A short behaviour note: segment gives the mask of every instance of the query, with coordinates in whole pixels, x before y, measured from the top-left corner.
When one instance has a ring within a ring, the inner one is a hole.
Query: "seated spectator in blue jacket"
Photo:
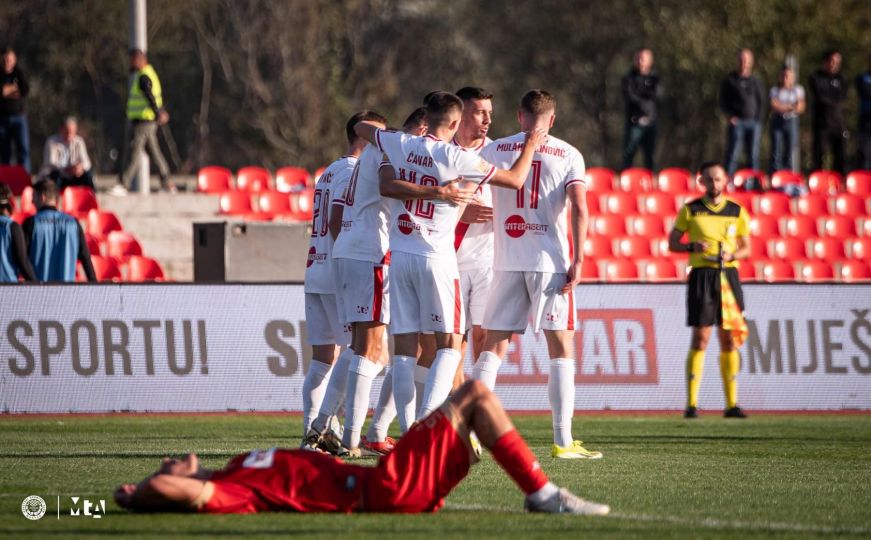
[[[7,184],[0,183],[0,282],[17,283],[21,274],[27,281],[36,281],[33,269],[28,260],[25,240],[21,226],[11,219],[13,193]]]
[[[51,281],[75,282],[76,274],[76,261],[80,261],[88,281],[95,282],[96,278],[89,251],[82,227],[74,217],[58,210],[57,205],[59,193],[57,185],[53,180],[45,179],[34,185],[34,203],[38,210],[37,214],[24,221],[23,228],[28,247],[28,255],[38,280],[46,282]]]
[[[68,186],[84,186],[93,190],[95,189],[91,164],[84,139],[78,133],[78,125],[75,117],[70,116],[66,118],[58,133],[50,136],[46,141],[43,156],[43,164],[39,174],[40,178],[49,178],[55,181],[61,191]]]

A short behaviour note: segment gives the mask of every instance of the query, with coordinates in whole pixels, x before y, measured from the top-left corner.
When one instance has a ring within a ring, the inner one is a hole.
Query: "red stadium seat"
[[[763,259],[769,257],[768,248],[769,238],[764,237],[752,236],[749,238],[750,252],[750,257],[753,259]]]
[[[241,216],[253,213],[253,209],[251,203],[251,195],[247,192],[226,192],[221,194],[219,198],[219,214]]]
[[[740,205],[749,214],[757,213],[754,207],[754,201],[759,195],[755,192],[742,192],[731,192],[726,194],[727,198]]]
[[[12,213],[10,217],[14,221],[20,225],[24,223],[27,218],[35,215],[35,212],[30,212],[19,210]]]
[[[603,236],[590,236],[585,239],[583,251],[586,258],[598,259],[611,257],[613,255],[612,248],[612,243],[611,239]]]
[[[615,239],[615,256],[632,259],[651,257],[650,243],[649,239],[638,237],[625,237]]]
[[[236,176],[236,189],[240,191],[253,192],[262,192],[270,189],[270,184],[271,176],[268,170],[262,167],[254,166],[247,166],[238,170]]]
[[[100,242],[97,238],[90,234],[86,233],[85,236],[87,246],[90,254],[94,254],[101,255],[101,246]]]
[[[311,221],[313,214],[313,198],[314,190],[311,188],[306,188],[305,190],[289,194],[290,213],[282,217],[290,221],[300,222]]]
[[[685,193],[680,193],[674,194],[675,207],[678,211],[686,204],[701,197],[702,196],[698,193],[683,192]]]
[[[865,198],[860,196],[848,193],[842,193],[832,198],[834,215],[841,215],[853,218],[868,215],[867,207]]]
[[[325,166],[320,166],[314,173],[313,177],[309,177],[309,179],[307,182],[307,187],[313,187],[320,178],[325,171],[327,167]]]
[[[660,236],[666,234],[663,217],[656,215],[632,215],[627,217],[627,230],[630,235],[637,236],[649,237]]]
[[[617,187],[620,191],[636,193],[650,191],[653,186],[653,173],[649,169],[636,167],[632,167],[624,170],[621,172],[617,181]]]
[[[790,170],[778,170],[772,174],[770,181],[770,188],[780,190],[788,185],[801,186],[804,184],[804,177],[799,173],[794,172]]]
[[[65,189],[62,194],[62,207],[63,211],[72,215],[78,219],[85,219],[89,211],[99,207],[95,194],[90,188],[79,186],[72,186]]]
[[[597,215],[601,213],[600,208],[599,198],[595,194],[591,194],[587,193],[585,199],[587,205],[588,213],[592,215]]]
[[[803,215],[816,218],[829,214],[826,196],[814,193],[812,193],[793,200],[794,210],[795,215]]]
[[[820,235],[837,238],[845,240],[849,237],[856,235],[856,224],[854,219],[844,216],[828,216],[821,219]]]
[[[743,261],[739,264],[738,269],[739,277],[741,281],[755,281],[756,277],[755,266],[751,261]]]
[[[310,179],[310,174],[306,169],[299,167],[288,166],[280,168],[276,172],[275,183],[275,187],[277,191],[285,193],[300,191],[306,188]]]
[[[612,282],[619,281],[638,280],[638,275],[637,266],[634,261],[627,259],[614,258],[601,261],[601,267],[602,271],[601,276],[607,281]]]
[[[261,213],[272,215],[285,215],[291,213],[290,198],[288,194],[277,191],[265,191],[259,195],[258,200],[259,202],[258,206]]]
[[[642,275],[645,281],[651,282],[678,281],[680,278],[676,266],[671,260],[663,259],[650,259],[639,262],[642,269]]]
[[[763,171],[747,168],[740,169],[735,172],[732,179],[732,184],[736,190],[746,190],[748,183],[751,179],[754,179],[756,183],[755,189],[766,186],[768,182],[767,176]]]
[[[599,276],[598,269],[598,265],[595,259],[585,258],[581,271],[581,282],[593,282],[598,281]]]
[[[111,257],[105,257],[98,254],[96,255],[92,254],[91,259],[97,281],[104,282],[110,281],[113,282],[121,282],[122,276],[120,269],[116,260]]]
[[[815,259],[819,259],[831,261],[844,258],[845,254],[844,243],[841,239],[828,237],[815,238],[810,241],[810,247],[808,251],[808,256]]]
[[[752,236],[768,238],[780,236],[778,226],[777,219],[771,216],[753,216],[750,220],[750,232]]]
[[[159,262],[154,259],[142,256],[131,256],[128,262],[128,277],[127,281],[131,282],[164,281],[165,277],[163,270]]]
[[[688,190],[695,191],[693,174],[688,170],[681,168],[667,168],[660,171],[656,178],[655,189],[662,192],[673,193],[680,193]]]
[[[769,260],[760,261],[759,266],[759,276],[762,281],[769,282],[789,281],[794,280],[795,276],[793,265],[787,262],[779,260]]]
[[[603,214],[611,214],[622,215],[633,214],[637,211],[636,198],[633,194],[621,192],[604,193],[600,198],[600,207]]]
[[[867,261],[855,260],[849,260],[847,261],[842,261],[838,264],[837,275],[839,281],[846,282],[866,281],[871,280],[871,270]]]
[[[871,217],[867,217],[863,218],[857,218],[857,232],[862,236],[867,237],[871,237]]]
[[[786,237],[784,238],[777,238],[771,241],[770,254],[772,258],[783,259],[789,261],[793,261],[807,258],[806,251],[805,240],[793,237]]]
[[[827,262],[820,260],[806,260],[800,262],[800,272],[799,277],[801,282],[809,282],[832,281],[834,278],[834,272],[832,266]]]
[[[759,214],[780,217],[790,214],[790,198],[786,194],[777,192],[766,192],[758,196],[756,201]]]
[[[586,170],[585,177],[586,188],[588,192],[601,193],[611,192],[614,188],[616,174],[613,170],[602,167],[593,167]]]
[[[107,241],[107,255],[113,258],[118,262],[122,264],[126,262],[132,255],[143,255],[142,247],[133,235],[127,232],[121,231],[113,231],[108,234]]]
[[[846,240],[846,254],[852,259],[871,261],[871,237],[853,237]]]
[[[93,209],[87,214],[87,230],[89,234],[101,241],[105,240],[110,232],[124,230],[117,216],[112,212]]]
[[[826,195],[833,195],[841,191],[842,178],[841,174],[834,171],[826,170],[818,170],[811,173],[808,179],[808,188],[811,193]]]
[[[17,196],[22,194],[24,189],[32,186],[32,180],[30,174],[22,166],[16,165],[0,165],[0,181],[9,186],[13,194]]]
[[[799,216],[790,216],[784,219],[784,236],[800,238],[806,238],[818,236],[818,231],[817,220],[811,217],[798,215]]]
[[[203,193],[220,194],[231,190],[232,174],[230,170],[219,166],[208,166],[198,170],[197,181],[197,191]]]
[[[590,230],[592,234],[612,238],[626,235],[625,222],[624,216],[609,215],[600,215],[591,219]]]
[[[642,213],[651,215],[662,216],[668,215],[672,216],[676,214],[675,202],[674,197],[671,193],[658,192],[644,193],[638,197],[638,210]]]
[[[871,171],[865,170],[856,170],[849,173],[846,180],[846,192],[863,197],[871,197]]]
[[[36,213],[37,210],[33,202],[33,188],[30,186],[26,186],[23,190],[21,194],[21,210],[28,212]]]

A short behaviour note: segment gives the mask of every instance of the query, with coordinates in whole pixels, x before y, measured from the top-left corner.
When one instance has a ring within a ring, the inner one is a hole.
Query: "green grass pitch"
[[[521,494],[490,457],[485,457],[448,499],[446,508],[436,515],[325,515],[267,514],[240,516],[176,515],[133,515],[118,509],[111,500],[112,489],[123,481],[136,481],[155,469],[161,456],[193,451],[201,455],[206,466],[219,467],[232,455],[254,448],[298,445],[300,417],[239,415],[213,416],[0,417],[0,538],[259,538],[301,537],[308,538],[558,538],[715,538],[871,537],[871,416],[756,416],[744,421],[708,416],[690,422],[675,416],[580,416],[575,418],[575,431],[589,447],[605,452],[602,461],[558,461],[549,457],[550,428],[548,416],[515,417],[515,421],[553,480],[586,497],[612,505],[612,515],[598,518],[523,514]],[[100,519],[69,516],[70,496],[107,500],[107,514]],[[27,521],[19,510],[24,497],[39,494],[48,501],[48,513],[39,521]],[[61,496],[61,516],[57,517],[57,495]]]

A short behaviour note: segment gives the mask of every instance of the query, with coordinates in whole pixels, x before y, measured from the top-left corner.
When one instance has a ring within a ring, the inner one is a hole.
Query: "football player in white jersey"
[[[350,353],[339,358],[343,363],[337,362],[331,382],[317,418],[313,421],[303,443],[310,447],[318,446],[340,454],[360,455],[360,433],[367,413],[372,382],[383,367],[381,363],[384,326],[390,320],[387,299],[387,209],[378,193],[378,170],[381,154],[364,139],[360,139],[361,152],[341,198],[343,205],[338,221],[338,235],[332,250],[332,261],[341,320],[352,328]],[[323,440],[330,417],[334,414],[344,399],[345,405],[345,427],[341,443],[331,436],[330,440]],[[382,126],[386,126],[386,118],[368,110],[364,119]]]
[[[484,327],[487,331],[484,348],[476,362],[473,377],[493,388],[498,370],[512,334],[524,332],[531,316],[533,332],[543,328],[551,360],[548,385],[548,395],[551,403],[554,441],[552,457],[571,459],[599,459],[602,453],[585,450],[580,441],[574,440],[571,432],[575,390],[575,352],[573,347],[575,318],[574,291],[580,280],[588,218],[584,178],[585,168],[583,157],[577,149],[550,134],[535,149],[531,169],[521,189],[493,188],[495,249],[494,274],[490,298],[485,310]],[[518,114],[521,133],[495,141],[482,150],[481,157],[497,166],[513,163],[520,152],[529,149],[524,143],[524,132],[536,129],[549,130],[554,124],[556,100],[543,90],[531,90],[523,96]]]
[[[392,258],[391,291],[391,332],[394,337],[393,385],[400,427],[405,432],[413,420],[408,414],[414,403],[414,369],[420,332],[432,331],[435,336],[437,351],[427,382],[418,417],[427,416],[448,397],[459,361],[461,336],[465,328],[454,244],[454,231],[460,212],[460,207],[446,201],[418,199],[394,206],[389,229]],[[397,132],[390,132],[364,120],[355,127],[357,133],[374,144],[388,157],[400,179],[422,186],[443,186],[460,177],[475,183],[491,181],[498,185],[520,187],[529,171],[533,151],[543,136],[543,129],[527,135],[531,144],[508,169],[499,169],[450,143],[458,128],[463,108],[462,101],[452,93],[438,92],[429,98],[426,107],[427,137],[416,137]]]
[[[332,368],[339,348],[349,346],[351,339],[351,334],[338,311],[332,255],[332,249],[342,221],[345,190],[360,155],[368,143],[353,131],[354,125],[363,119],[372,120],[377,118],[365,110],[352,116],[346,124],[348,143],[347,153],[330,164],[319,178],[314,190],[312,230],[304,283],[306,319],[308,327],[308,340],[312,347],[312,357],[303,384],[303,438],[308,431],[315,416],[322,406],[329,382],[332,377]],[[344,367],[350,355],[345,348],[340,364]],[[344,379],[346,369],[341,369],[337,379]]]

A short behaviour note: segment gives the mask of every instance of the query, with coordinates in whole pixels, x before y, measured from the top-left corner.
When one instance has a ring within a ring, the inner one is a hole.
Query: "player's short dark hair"
[[[552,94],[544,90],[538,89],[534,89],[527,92],[521,99],[520,108],[525,112],[535,115],[540,115],[547,112],[556,110],[556,101]]]
[[[822,59],[823,61],[827,61],[833,56],[840,53],[839,49],[831,48],[825,50],[822,55]]]
[[[699,166],[697,170],[699,175],[704,175],[705,171],[713,167],[719,166],[725,170],[725,168],[721,161],[712,160],[710,161],[705,161]]]
[[[385,117],[378,113],[370,110],[363,110],[353,115],[348,121],[346,125],[346,134],[349,144],[354,143],[358,137],[353,127],[361,121],[367,121],[378,122],[387,125],[387,121]]]
[[[59,191],[57,183],[50,179],[43,179],[34,184],[34,198],[42,196],[47,200],[52,201],[52,200],[56,201],[59,195]]]
[[[425,107],[429,101],[434,95],[445,92],[447,91],[439,90],[435,90],[437,91],[432,91],[426,94],[424,97],[422,102]]]
[[[464,102],[468,102],[472,100],[489,100],[493,98],[493,94],[480,87],[467,86],[459,89],[455,93],[456,96],[460,98]]]
[[[0,212],[8,211],[11,212],[12,208],[12,203],[13,193],[11,189],[7,184],[0,182]]]
[[[426,103],[426,119],[428,126],[432,127],[439,126],[444,124],[447,116],[454,111],[462,112],[463,108],[463,103],[461,99],[452,93],[439,91],[432,93]]]
[[[415,128],[426,125],[426,107],[418,107],[407,117],[402,126],[403,130]]]

